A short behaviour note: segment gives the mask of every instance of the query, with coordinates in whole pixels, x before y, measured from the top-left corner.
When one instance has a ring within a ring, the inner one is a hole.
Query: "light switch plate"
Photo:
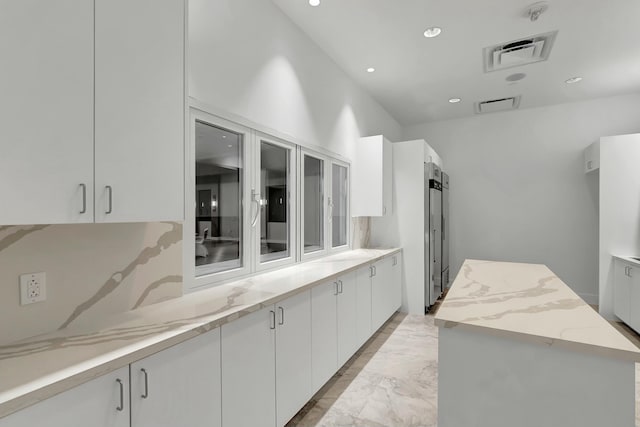
[[[46,273],[41,272],[39,273],[34,273],[24,274],[20,276],[20,304],[25,305],[43,301],[46,300]]]

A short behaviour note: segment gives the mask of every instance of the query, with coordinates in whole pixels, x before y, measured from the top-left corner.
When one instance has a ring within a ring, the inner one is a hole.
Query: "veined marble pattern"
[[[394,253],[398,249],[362,249],[343,252],[332,256],[251,277],[124,313],[119,313],[94,322],[79,322],[56,332],[0,346],[0,417],[20,409],[103,374],[114,370],[248,314],[323,282],[358,268],[362,265]]]
[[[357,352],[357,353],[312,399],[291,421],[286,427],[328,427],[335,426],[408,427],[412,426],[435,427],[437,420],[437,385],[438,329],[434,324],[433,316],[406,315],[398,313]],[[635,393],[636,427],[640,427],[640,364],[636,364],[636,389]],[[629,338],[640,347],[640,337],[632,332]]]
[[[0,324],[0,345],[48,332],[78,323],[93,324],[113,314],[182,296],[182,225],[178,223],[138,223],[134,224],[91,224],[0,226],[0,310],[2,317]],[[47,276],[47,301],[23,307],[19,305],[18,275],[32,272],[45,272]]]
[[[472,260],[466,260],[451,287],[435,318],[436,325],[444,328],[457,327],[524,340],[544,345],[556,345],[578,351],[584,351],[608,357],[613,357],[640,363],[640,351],[627,339],[617,331],[544,265]]]

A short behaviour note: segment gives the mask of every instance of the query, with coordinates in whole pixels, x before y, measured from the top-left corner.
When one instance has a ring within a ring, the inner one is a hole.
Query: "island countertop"
[[[88,381],[206,332],[255,311],[392,254],[401,250],[397,249],[362,249],[349,251],[246,278],[190,294],[171,300],[110,317],[98,325],[76,326],[6,345],[0,346],[0,418]]]
[[[442,328],[461,328],[538,343],[544,345],[561,347],[640,363],[640,350],[587,304],[549,269],[545,265],[474,260],[466,260],[446,296],[435,317],[435,324]]]

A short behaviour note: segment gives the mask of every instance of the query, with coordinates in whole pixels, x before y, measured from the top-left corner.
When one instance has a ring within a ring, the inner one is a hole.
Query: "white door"
[[[357,319],[356,326],[359,346],[365,343],[373,333],[372,324],[372,305],[371,282],[372,270],[371,266],[365,266],[357,270],[356,275],[357,305],[356,313],[357,315]]]
[[[34,427],[38,426],[57,427],[129,427],[129,393],[128,389],[129,367],[127,366],[118,370],[102,376],[29,407],[21,411],[0,419],[0,427]]]
[[[172,427],[179,426],[202,427],[219,427],[221,423],[220,337],[220,329],[216,329],[131,364],[131,427]]]
[[[379,261],[374,264],[374,269],[371,288],[372,309],[372,328],[374,331],[381,327],[394,311],[393,304],[395,304],[393,296],[394,289],[392,285],[392,257],[388,257]]]
[[[183,220],[184,150],[184,57],[185,7],[184,0],[95,0],[95,166],[96,222],[123,222]]]
[[[306,291],[301,293],[276,304],[277,325],[276,334],[276,404],[277,426],[282,426],[296,414],[312,396],[311,387],[311,291]]]
[[[392,256],[392,295],[391,299],[393,312],[397,311],[401,307],[402,301],[402,273],[403,269],[402,264],[402,253],[397,253]]]
[[[275,331],[276,323],[274,306],[270,306],[221,326],[222,426],[249,426],[272,427],[276,424],[275,401]]]
[[[356,277],[356,272],[351,273],[339,278],[339,293],[337,299],[337,338],[338,360],[338,367],[340,367],[355,353],[359,346],[357,330],[357,300]]]
[[[632,268],[626,263],[616,260],[614,264],[614,287],[613,291],[614,303],[614,313],[623,321],[627,323],[631,322],[630,313],[630,307],[632,283],[632,277],[629,275],[634,273],[628,269]]]
[[[322,387],[331,377],[337,370],[337,307],[336,298],[338,291],[338,284],[333,281],[314,286],[311,291],[312,339],[312,388],[314,393]]]
[[[0,129],[0,194],[2,198],[0,213],[0,224],[43,224],[93,222],[93,2],[81,0],[42,1],[36,0],[8,0],[0,2],[0,49],[2,61],[0,68],[0,115],[2,122]]]

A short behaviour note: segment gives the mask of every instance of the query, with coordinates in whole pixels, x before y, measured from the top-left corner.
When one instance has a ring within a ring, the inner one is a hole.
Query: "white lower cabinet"
[[[270,306],[222,326],[222,425],[230,427],[237,426],[266,426],[283,425],[311,398],[311,312],[310,291],[306,291]]]
[[[360,347],[357,332],[357,299],[356,272],[354,272],[339,278],[339,293],[337,297],[337,363],[339,369],[357,350]]]
[[[372,266],[368,265],[360,268],[356,271],[356,291],[357,295],[356,316],[356,329],[358,345],[359,347],[367,341],[374,331],[372,327],[372,287],[372,283],[371,279],[373,275],[373,270]]]
[[[21,411],[0,419],[0,427],[33,427],[37,426],[58,427],[129,427],[129,392],[128,387],[129,381],[129,368],[128,366],[95,379],[36,404]]]
[[[392,273],[392,267],[393,257],[387,257],[373,264],[374,273],[371,279],[372,283],[371,299],[372,325],[373,330],[378,330],[393,313],[398,308],[394,306],[395,300]]]
[[[337,307],[336,298],[338,294],[338,283],[334,281],[330,281],[316,286],[311,289],[312,339],[312,388],[314,393],[317,392],[336,371],[338,367],[337,355],[338,351],[337,328]]]
[[[630,312],[632,281],[631,275],[629,274],[630,264],[616,259],[614,265],[614,290],[613,294],[614,298],[614,314],[626,323],[629,324],[631,320],[630,316]]]
[[[283,426],[303,407],[312,395],[311,384],[311,365],[312,361],[311,342],[311,291],[305,291],[276,304],[277,325],[276,334],[276,410],[277,426]]]
[[[392,272],[391,276],[392,284],[391,282],[393,295],[391,300],[392,302],[392,306],[393,312],[401,308],[402,302],[402,270],[403,272],[402,263],[402,253],[399,252],[392,256]]]
[[[218,328],[131,364],[131,427],[170,427],[179,426],[202,427],[219,427],[221,423],[220,338],[220,329]]]

